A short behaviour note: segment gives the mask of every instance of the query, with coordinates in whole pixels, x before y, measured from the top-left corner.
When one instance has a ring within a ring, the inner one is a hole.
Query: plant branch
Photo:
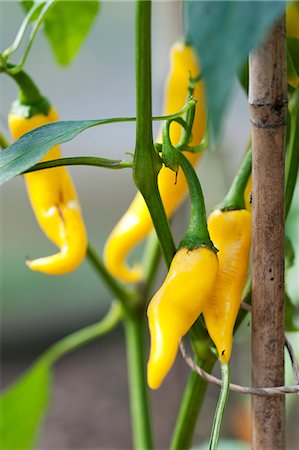
[[[167,267],[169,267],[176,249],[170,230],[168,222],[157,185],[157,176],[161,166],[161,162],[159,157],[154,148],[152,134],[151,82],[151,2],[139,0],[136,3],[136,107],[136,142],[133,166],[133,177],[136,185],[143,196],[150,212],[157,235],[159,239],[163,254]]]
[[[191,447],[194,432],[197,420],[205,395],[208,383],[195,372],[193,370],[189,376],[184,392],[180,407],[171,441],[170,450],[176,450],[187,449]],[[215,362],[215,359],[210,359],[202,360],[196,357],[195,359],[196,363],[207,372],[211,372]]]
[[[25,51],[21,60],[19,64],[13,68],[9,68],[7,72],[13,75],[14,75],[21,71],[23,68],[25,64],[31,48],[39,29],[44,20],[46,16],[54,5],[57,0],[50,0],[45,3],[45,4],[42,9],[38,18],[34,25],[30,35],[29,38]]]
[[[37,164],[23,172],[22,171],[22,175],[28,173],[41,170],[62,166],[82,165],[99,167],[117,170],[120,169],[133,167],[131,161],[121,160],[115,160],[89,156],[86,157],[69,157],[50,160]]]
[[[44,362],[48,364],[49,366],[55,363],[58,359],[88,343],[95,339],[104,335],[111,331],[120,321],[122,314],[122,310],[120,305],[118,302],[114,302],[107,314],[100,322],[86,327],[79,330],[62,339],[53,345],[39,357],[37,363]]]
[[[28,26],[37,10],[41,8],[42,4],[40,3],[35,3],[30,9],[23,21],[11,46],[6,49],[2,54],[3,58],[7,59],[7,58],[17,50],[21,44],[22,40],[24,36]]]
[[[126,340],[129,387],[133,437],[134,448],[137,450],[149,450],[153,449],[150,415],[148,404],[148,390],[146,381],[145,362],[144,356],[145,352],[145,347],[144,343],[145,339],[145,315],[143,311],[139,316],[127,317],[124,322]]]
[[[87,257],[89,261],[100,277],[105,283],[116,297],[121,303],[124,309],[127,313],[130,312],[131,308],[134,308],[135,304],[139,303],[137,292],[130,290],[118,282],[108,271],[104,265],[102,261],[93,248],[89,242],[87,250]]]
[[[222,426],[223,417],[229,393],[230,377],[230,368],[229,364],[221,364],[221,369],[222,381],[220,394],[217,405],[215,413],[214,418],[210,439],[209,450],[217,450],[218,443],[220,432],[221,424]]]

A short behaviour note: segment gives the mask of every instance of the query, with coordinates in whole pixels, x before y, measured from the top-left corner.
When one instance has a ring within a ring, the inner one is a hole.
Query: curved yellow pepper
[[[32,207],[41,228],[48,238],[60,248],[60,252],[53,255],[36,259],[32,261],[26,261],[27,266],[33,270],[55,275],[64,274],[75,270],[85,258],[87,247],[87,236],[76,192],[69,173],[65,167],[56,167],[26,174],[25,178],[28,192]],[[57,114],[53,106],[47,115],[37,114],[29,118],[20,117],[13,113],[9,113],[9,126],[12,136],[16,140],[26,133],[38,127],[58,120]],[[51,160],[61,157],[59,146],[54,146],[41,161]]]
[[[211,214],[208,220],[208,227],[211,238],[214,244],[218,248],[219,270],[210,300],[203,305],[203,313],[208,332],[211,338],[214,342],[218,352],[219,358],[222,363],[227,363],[231,355],[233,336],[233,331],[248,273],[250,247],[251,245],[251,214],[246,210],[221,211],[220,209],[216,209]]]
[[[126,262],[126,258],[129,252],[149,234],[153,227],[151,218],[142,195],[138,193],[126,212],[115,227],[107,240],[104,251],[104,260],[108,269],[115,277],[128,282],[138,282],[142,277],[142,269],[140,265],[129,267]],[[164,113],[168,115],[179,111],[185,104],[187,97],[187,90],[190,74],[193,78],[199,74],[199,70],[195,55],[191,47],[183,43],[178,42],[173,45],[170,54],[171,65],[166,84]],[[187,183],[181,168],[177,175],[170,169],[163,166],[158,176],[158,186],[167,216],[171,215],[183,200],[187,191]],[[206,125],[206,116],[204,90],[203,82],[197,83],[193,97],[198,100],[193,128],[193,136],[190,146],[199,145],[204,136]],[[172,122],[170,132],[171,140],[174,146],[178,145],[182,131],[181,125]],[[199,160],[202,154],[186,152],[186,156],[193,165]],[[159,142],[161,139],[161,131],[160,135]]]
[[[181,248],[176,254],[173,259],[167,276],[162,286],[151,300],[147,311],[151,340],[151,347],[147,370],[148,378],[148,385],[153,389],[157,389],[160,385],[172,366],[176,356],[180,340],[188,331],[199,316],[212,294],[216,280],[218,269],[218,262],[217,255],[211,250],[202,246],[192,250]]]

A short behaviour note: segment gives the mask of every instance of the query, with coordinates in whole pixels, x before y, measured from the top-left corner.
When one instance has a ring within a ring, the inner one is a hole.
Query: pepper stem
[[[230,368],[229,364],[224,364],[220,363],[221,368],[222,382],[220,394],[217,405],[214,418],[210,439],[209,450],[216,450],[217,448],[219,438],[220,430],[223,418],[224,412],[228,397],[229,393],[230,381]]]
[[[19,97],[17,103],[18,104],[13,107],[21,110],[21,106],[27,106],[29,109],[26,110],[26,116],[30,117],[36,114],[41,113],[47,115],[50,109],[50,104],[48,100],[41,94],[38,88],[29,75],[23,70],[17,73],[11,73],[3,69],[4,73],[13,78],[19,87]],[[7,64],[7,68],[11,68],[15,66],[10,64]]]
[[[252,163],[252,151],[250,147],[242,162],[238,172],[234,179],[232,184],[226,196],[217,208],[221,209],[222,211],[231,210],[245,209],[244,193],[249,177],[251,173]]]
[[[216,253],[217,249],[213,245],[208,231],[206,217],[206,212],[203,194],[199,180],[194,169],[188,159],[184,155],[184,154],[175,150],[178,154],[179,163],[186,177],[189,189],[191,202],[190,223],[187,231],[179,246],[181,248],[183,247],[191,250],[202,245],[208,247]]]

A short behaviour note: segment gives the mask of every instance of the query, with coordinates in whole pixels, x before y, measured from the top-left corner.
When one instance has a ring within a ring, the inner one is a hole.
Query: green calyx
[[[216,208],[225,211],[245,209],[244,192],[249,178],[251,173],[252,163],[252,151],[250,147],[242,162],[238,172],[225,198]]]
[[[3,70],[6,74],[13,78],[19,87],[19,98],[13,103],[11,111],[19,117],[29,118],[35,115],[40,114],[47,115],[49,111],[51,106],[49,102],[46,97],[42,96],[37,86],[25,71],[20,71],[15,74],[13,74],[7,71]],[[8,63],[7,68],[13,67],[14,66]]]

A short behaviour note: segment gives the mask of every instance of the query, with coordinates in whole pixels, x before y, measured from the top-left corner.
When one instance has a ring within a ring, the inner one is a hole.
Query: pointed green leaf
[[[281,1],[228,2],[218,1],[209,1],[203,2],[188,0],[186,6],[187,36],[195,47],[202,67],[206,85],[208,108],[214,133],[219,135],[219,129],[232,89],[236,75],[251,50],[256,48],[269,28],[279,16],[283,14],[285,7],[285,2]]]
[[[31,448],[37,438],[37,433],[49,405],[49,401],[52,382],[51,372],[48,365],[43,363],[39,363],[35,365],[3,394],[0,400],[0,441],[2,450],[26,450]]]
[[[97,0],[58,0],[45,18],[44,23],[44,29],[56,59],[59,64],[64,65],[70,64],[80,49],[89,32],[98,12],[100,8],[100,2]],[[34,3],[33,1],[22,0],[23,7],[28,11]],[[37,15],[33,17],[35,20]]]
[[[105,119],[101,120],[73,121],[65,121],[48,124],[38,128],[22,136],[22,137],[0,153],[0,185],[18,175],[39,162],[42,158],[53,146],[67,142],[72,139],[85,130],[94,126],[105,123],[109,123],[112,119]]]
[[[99,3],[97,0],[79,1],[64,0],[58,2],[56,6],[51,10],[45,21],[45,32],[49,41],[54,54],[58,63],[62,65],[67,65],[71,63],[73,59],[77,54],[82,44],[86,38],[89,32],[99,10]]]

